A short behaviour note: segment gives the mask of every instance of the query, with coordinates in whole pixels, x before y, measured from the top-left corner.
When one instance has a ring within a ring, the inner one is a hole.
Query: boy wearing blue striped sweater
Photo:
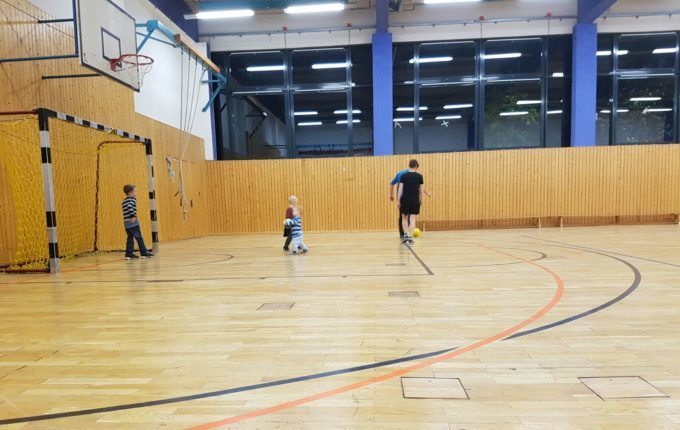
[[[302,222],[300,215],[299,209],[297,207],[293,209],[293,218],[286,221],[291,230],[292,244],[291,254],[308,253],[308,248],[303,241],[303,237]]]
[[[123,190],[126,196],[122,203],[122,207],[124,220],[124,224],[127,235],[126,250],[125,259],[128,260],[140,258],[134,254],[134,242],[136,238],[140,252],[142,258],[151,258],[154,254],[146,249],[140,228],[140,224],[137,215],[136,186],[127,184]]]

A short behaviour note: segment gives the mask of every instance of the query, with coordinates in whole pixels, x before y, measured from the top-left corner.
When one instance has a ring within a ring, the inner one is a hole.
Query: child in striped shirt
[[[128,184],[124,186],[123,190],[126,196],[122,203],[122,207],[124,220],[124,224],[127,236],[125,260],[140,258],[134,254],[134,242],[136,238],[139,247],[141,258],[151,258],[154,254],[146,249],[141,232],[139,221],[137,217],[136,186]]]
[[[291,230],[292,243],[292,247],[291,254],[308,253],[308,248],[303,241],[302,219],[301,221],[299,208],[295,207],[293,210],[293,217],[288,223]]]

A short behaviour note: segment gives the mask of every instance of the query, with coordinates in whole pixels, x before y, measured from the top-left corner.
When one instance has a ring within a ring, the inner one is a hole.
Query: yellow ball
[[[420,229],[416,228],[413,233],[414,237],[418,237],[422,234],[421,233]]]

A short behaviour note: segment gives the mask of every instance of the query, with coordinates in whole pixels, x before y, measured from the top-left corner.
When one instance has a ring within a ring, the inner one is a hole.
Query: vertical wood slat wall
[[[426,184],[434,195],[431,199],[426,197],[420,220],[489,220],[488,226],[504,226],[504,220],[539,217],[579,217],[588,218],[672,214],[680,213],[680,145],[647,145],[637,146],[542,149],[417,155]],[[398,218],[396,206],[389,202],[389,182],[396,172],[408,165],[408,156],[330,159],[207,162],[207,181],[211,205],[211,229],[212,233],[275,232],[280,230],[289,194],[299,195],[303,207],[305,229],[309,231],[353,231],[394,229]]]
[[[191,137],[185,156],[185,174],[188,166],[191,179],[185,182],[187,198],[193,203],[188,219],[184,219],[178,196],[179,178],[170,178],[165,166],[165,157],[180,158],[179,130],[135,112],[133,91],[104,77],[72,79],[43,80],[42,75],[56,75],[86,73],[93,72],[79,65],[79,59],[55,60],[8,63],[0,64],[0,111],[31,110],[41,106],[70,114],[132,132],[152,139],[154,143],[155,166],[160,235],[162,241],[184,239],[208,234],[207,205],[205,198],[202,165],[204,158],[203,141],[196,137]],[[35,24],[37,18],[50,18],[47,14],[26,0],[9,0],[0,3],[0,58],[74,53],[72,29],[66,24]],[[5,216],[0,225],[0,264],[7,261],[9,250],[16,236],[16,225]],[[0,210],[6,215],[11,207],[9,185],[0,165]],[[119,205],[110,205],[117,212],[111,215],[111,219],[118,219]],[[122,201],[122,192],[112,197]]]

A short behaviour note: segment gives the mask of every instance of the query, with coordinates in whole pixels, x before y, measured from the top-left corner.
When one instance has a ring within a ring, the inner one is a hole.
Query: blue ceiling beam
[[[616,2],[618,0],[578,0],[578,23],[583,24],[591,24]]]
[[[188,20],[184,18],[184,15],[193,13],[187,5],[181,0],[150,0],[153,5],[155,6],[169,18],[189,36],[194,40],[198,42],[199,33],[197,20]]]

